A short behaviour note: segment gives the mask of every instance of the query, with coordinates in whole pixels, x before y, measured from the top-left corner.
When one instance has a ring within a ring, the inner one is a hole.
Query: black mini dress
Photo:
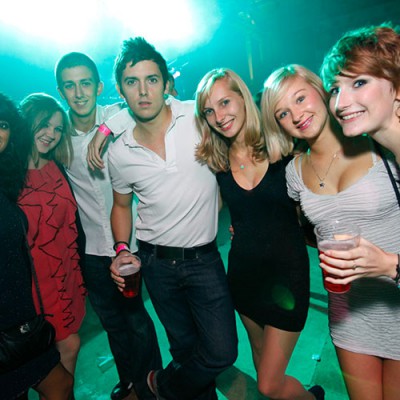
[[[289,198],[286,187],[285,168],[289,159],[288,158],[269,165],[266,173],[259,184],[253,190],[245,190],[236,183],[231,171],[218,173],[217,177],[222,197],[229,209],[234,233],[228,260],[228,280],[236,310],[261,326],[269,325],[287,331],[297,332],[303,329],[307,316],[309,304],[309,259],[303,233],[299,225],[294,202]]]

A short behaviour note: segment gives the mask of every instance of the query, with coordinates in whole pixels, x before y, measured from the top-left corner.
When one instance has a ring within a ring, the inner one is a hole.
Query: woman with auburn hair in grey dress
[[[345,137],[340,127],[327,110],[328,95],[323,89],[321,80],[315,74],[301,66],[291,65],[274,71],[265,83],[266,89],[262,104],[262,114],[266,129],[270,134],[278,136],[284,140],[291,137],[306,139],[310,151],[299,155],[287,166],[286,173],[289,196],[300,203],[305,216],[315,225],[324,225],[334,220],[343,220],[360,226],[362,237],[387,252],[393,252],[400,248],[400,209],[383,161],[377,153],[375,144],[369,137],[363,136],[351,138]],[[352,400],[386,400],[399,398],[398,383],[400,379],[400,293],[394,281],[389,276],[371,276],[353,280],[349,291],[345,293],[329,293],[329,328],[349,395]],[[395,172],[394,158],[388,155],[388,161]],[[352,264],[352,270],[359,270],[358,264]],[[324,278],[328,281],[336,283],[335,278]]]

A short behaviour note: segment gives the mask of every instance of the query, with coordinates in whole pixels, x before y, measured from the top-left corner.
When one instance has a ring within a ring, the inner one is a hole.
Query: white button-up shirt
[[[89,168],[86,159],[88,147],[100,124],[122,109],[120,104],[116,104],[109,106],[103,106],[97,105],[96,112],[96,122],[92,129],[87,133],[76,130],[73,131],[72,142],[74,154],[72,163],[67,171],[77,203],[82,224],[86,237],[86,254],[111,257],[115,256],[115,252],[113,248],[114,241],[111,230],[110,215],[113,202],[112,189],[108,168],[108,150],[106,147],[103,157],[105,168],[101,170],[96,169],[94,172]],[[133,231],[130,251],[137,251],[135,236]],[[134,201],[132,210],[134,220],[136,217],[136,204]]]

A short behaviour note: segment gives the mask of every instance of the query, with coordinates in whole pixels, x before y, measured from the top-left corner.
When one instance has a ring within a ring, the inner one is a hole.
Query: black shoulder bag
[[[386,157],[383,151],[381,145],[377,144],[376,142],[376,146],[378,153],[382,159],[384,163],[386,169],[388,173],[390,179],[400,207],[400,195],[398,187],[394,177],[391,169],[389,165]],[[397,164],[396,163],[396,167],[399,168]]]
[[[386,157],[383,151],[381,146],[377,143],[376,144],[377,150],[383,161],[386,169],[388,173],[390,179],[395,193],[396,195],[399,206],[400,208],[400,195],[399,191],[398,186],[392,172]],[[398,254],[398,262],[396,270],[397,272],[396,276],[394,280],[398,288],[400,289],[400,254]],[[398,172],[398,175],[400,175],[399,166],[396,162],[396,168]]]
[[[32,360],[47,351],[53,345],[55,337],[55,330],[52,324],[45,319],[44,309],[37,277],[29,247],[26,240],[26,246],[35,287],[39,301],[41,313],[30,320],[24,323],[2,331],[0,331],[0,373],[5,373],[13,370]]]

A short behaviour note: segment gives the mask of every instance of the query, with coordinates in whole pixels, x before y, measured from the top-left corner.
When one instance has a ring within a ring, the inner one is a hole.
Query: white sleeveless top
[[[289,196],[300,203],[305,216],[315,225],[334,219],[351,221],[360,227],[363,237],[386,251],[396,253],[400,252],[400,208],[383,161],[376,161],[376,154],[372,152],[374,165],[369,169],[368,173],[351,186],[335,195],[316,194],[310,191],[304,184],[301,173],[297,173],[293,159],[287,167],[286,174]],[[400,291],[389,277],[378,278],[362,278],[353,282],[350,291],[344,294],[329,294],[329,323],[331,335],[334,345],[349,351],[391,359],[400,360]],[[398,177],[394,162],[388,162],[397,181]]]

